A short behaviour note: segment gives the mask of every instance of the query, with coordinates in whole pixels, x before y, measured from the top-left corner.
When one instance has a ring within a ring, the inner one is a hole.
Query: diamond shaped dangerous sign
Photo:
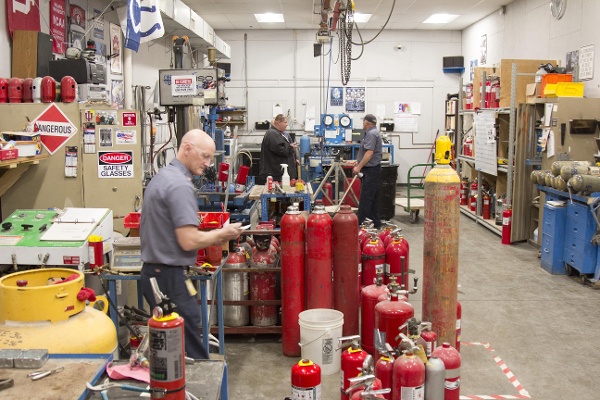
[[[40,135],[40,140],[48,152],[52,155],[70,139],[77,131],[76,127],[66,116],[55,103],[51,103],[32,123],[34,132],[38,132]]]

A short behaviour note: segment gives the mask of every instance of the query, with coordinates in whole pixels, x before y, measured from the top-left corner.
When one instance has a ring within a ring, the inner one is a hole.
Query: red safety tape
[[[460,400],[494,400],[517,399],[529,399],[531,398],[528,392],[524,389],[523,385],[519,382],[511,371],[506,365],[500,357],[494,354],[493,359],[505,375],[517,390],[519,394],[517,395],[488,395],[460,396]],[[493,353],[495,352],[490,343],[484,342],[461,342],[461,345],[474,346],[482,346],[490,352]]]

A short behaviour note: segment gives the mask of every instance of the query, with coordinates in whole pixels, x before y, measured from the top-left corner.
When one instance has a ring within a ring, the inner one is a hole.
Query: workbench
[[[201,312],[202,332],[203,342],[206,348],[209,349],[209,332],[208,303],[207,286],[209,281],[216,285],[217,315],[219,348],[219,354],[224,354],[224,334],[223,311],[222,276],[222,266],[220,266],[211,275],[191,275],[190,279],[199,283],[199,297],[201,304]],[[144,309],[144,302],[141,283],[141,278],[139,274],[119,274],[115,275],[106,273],[101,276],[108,282],[109,296],[113,304],[117,304],[117,281],[136,281],[137,285],[138,308]],[[112,320],[118,330],[118,317],[112,308],[110,314]]]

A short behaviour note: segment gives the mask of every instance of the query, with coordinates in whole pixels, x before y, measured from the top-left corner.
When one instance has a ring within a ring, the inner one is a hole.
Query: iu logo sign
[[[34,132],[38,132],[40,135],[40,140],[48,152],[52,155],[68,141],[77,131],[76,127],[66,116],[54,102],[32,122]]]

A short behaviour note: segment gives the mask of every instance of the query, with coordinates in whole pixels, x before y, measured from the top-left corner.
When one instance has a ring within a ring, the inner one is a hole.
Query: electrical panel
[[[159,70],[159,84],[160,106],[182,106],[225,105],[225,73],[223,69],[217,68],[203,68],[201,69],[179,69]]]

